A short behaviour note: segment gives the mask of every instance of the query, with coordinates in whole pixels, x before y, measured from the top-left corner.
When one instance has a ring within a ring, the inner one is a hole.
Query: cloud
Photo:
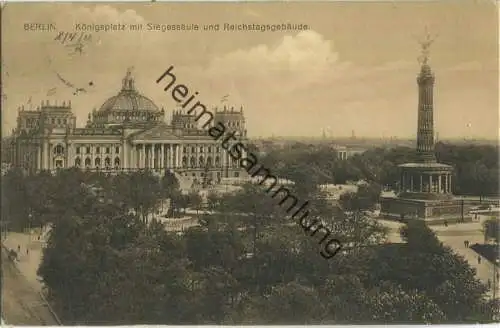
[[[131,24],[144,23],[145,21],[143,17],[139,15],[136,11],[129,9],[125,11],[121,12],[114,8],[110,6],[106,5],[97,5],[93,8],[85,7],[81,7],[76,10],[71,12],[71,13],[76,23],[76,19],[83,20],[84,23],[92,22],[100,24],[111,23]]]
[[[72,49],[54,40],[58,32],[74,32],[75,24],[144,24],[148,21],[133,10],[121,11],[107,5],[73,5],[71,10],[64,6],[51,7],[52,11],[46,15],[57,27],[57,32],[48,33],[22,33],[22,38],[12,36],[9,40],[3,41],[6,66],[10,68],[10,77],[4,80],[3,86],[8,97],[3,105],[10,110],[3,112],[4,131],[15,127],[17,113],[15,109],[32,96],[34,108],[43,100],[50,99],[59,101],[72,99],[73,109],[79,125],[84,125],[88,114],[94,107],[98,108],[105,100],[118,92],[121,86],[121,81],[127,67],[135,66],[135,72],[143,72],[142,78],[149,81],[154,72],[142,68],[152,62],[163,63],[165,53],[156,49],[168,49],[172,39],[167,33],[141,32],[84,32],[92,35],[91,40],[85,44],[83,54],[72,54]],[[58,78],[55,72],[78,87],[86,87],[90,92],[75,97],[72,90],[64,86]],[[42,10],[38,7],[22,16],[27,21],[36,21]],[[57,88],[57,93],[47,97],[48,90]],[[87,88],[90,80],[95,84],[94,88]],[[22,24],[14,24],[15,28],[22,28]],[[144,87],[144,82],[138,84]],[[32,55],[36,50],[37,56]],[[10,17],[17,17],[14,13]]]
[[[207,70],[207,74],[220,74],[220,72],[224,72],[228,75],[234,76],[238,78],[257,78],[264,81],[271,76],[278,76],[282,83],[294,83],[305,84],[315,82],[334,67],[338,61],[338,54],[333,51],[333,47],[330,41],[326,40],[319,34],[313,31],[303,31],[294,36],[285,36],[279,43],[274,46],[261,45],[245,50],[240,50],[229,53],[213,60]]]
[[[459,63],[461,64],[448,68],[449,71],[480,71],[484,69],[483,64],[479,62],[475,61],[470,61],[472,62]]]
[[[154,82],[165,69],[174,64],[178,83],[186,84],[191,92],[199,91],[198,99],[208,105],[219,104],[222,96],[229,94],[228,104],[238,107],[243,104],[250,135],[321,135],[322,128],[330,127],[333,135],[350,135],[353,129],[357,135],[372,135],[382,133],[404,136],[415,132],[417,89],[415,78],[419,70],[417,62],[402,52],[393,52],[383,62],[378,54],[363,60],[352,52],[367,45],[360,42],[349,55],[345,39],[340,39],[342,47],[338,49],[333,36],[326,37],[315,29],[293,34],[266,33],[252,34],[185,33],[143,31],[139,32],[93,32],[93,39],[82,56],[68,56],[67,49],[53,41],[55,35],[48,33],[9,33],[5,35],[3,52],[11,78],[4,80],[5,91],[9,97],[2,113],[6,132],[16,124],[16,107],[32,96],[34,104],[51,97],[60,101],[72,99],[73,110],[80,125],[84,124],[89,112],[119,91],[125,68],[135,66],[136,87],[159,106],[165,106],[168,116],[178,104]],[[445,122],[441,135],[462,133],[452,123],[458,112],[464,113],[464,119],[476,126],[492,125],[491,115],[477,115],[462,108],[492,107],[493,101],[489,95],[490,79],[485,79],[486,66],[480,71],[470,71],[479,67],[470,60],[451,69],[435,65],[436,81],[436,127]],[[43,15],[53,19],[59,30],[72,31],[75,24],[127,24],[148,23],[148,18],[132,10],[120,10],[108,5],[73,5],[70,10],[57,6],[50,7]],[[71,90],[64,88],[53,72],[48,68],[44,53],[50,56],[58,72],[76,85],[86,84],[90,79],[97,85],[92,92],[73,97]],[[22,13],[24,21],[36,21],[41,15],[39,9]],[[23,32],[20,24],[13,22],[4,29],[18,29]],[[47,97],[47,90],[58,87],[57,95]],[[41,51],[37,46],[41,42],[47,44]],[[157,17],[155,23],[169,23]],[[174,15],[168,20],[184,19]]]
[[[257,134],[269,134],[269,130],[277,134],[287,134],[310,135],[327,125],[331,125],[337,134],[350,134],[353,126],[360,125],[359,121],[366,121],[366,131],[369,131],[373,124],[382,125],[387,122],[386,118],[394,109],[387,105],[390,97],[394,98],[395,89],[407,87],[412,93],[415,89],[413,76],[409,74],[411,69],[417,69],[417,62],[399,61],[389,62],[378,66],[364,67],[342,60],[332,41],[325,39],[320,33],[310,30],[292,36],[286,35],[272,45],[261,44],[247,49],[240,49],[215,58],[206,67],[188,68],[178,75],[189,76],[188,80],[196,82],[196,87],[207,103],[217,103],[222,95],[230,93],[230,102],[237,104],[242,103],[248,108],[247,115],[249,130]],[[306,127],[302,122],[310,122]],[[401,93],[395,97],[404,97]]]

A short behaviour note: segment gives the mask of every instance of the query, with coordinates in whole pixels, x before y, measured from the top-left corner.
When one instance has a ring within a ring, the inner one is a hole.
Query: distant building
[[[89,170],[98,170],[108,172],[131,171],[147,169],[163,174],[166,169],[171,170],[178,176],[194,180],[206,179],[217,182],[224,178],[245,176],[246,171],[240,167],[239,160],[234,160],[225,149],[204,130],[198,128],[195,116],[174,109],[170,124],[165,123],[165,110],[160,108],[150,99],[140,93],[136,88],[130,70],[122,81],[122,87],[118,94],[106,100],[99,109],[89,113],[86,128],[76,128],[76,118],[72,111],[71,102],[59,104],[44,102],[35,110],[19,109],[16,128],[6,150],[9,160],[15,166],[24,168],[29,171],[50,170],[73,167]],[[244,142],[247,135],[243,110],[236,110],[225,108],[214,112],[213,124],[220,122],[230,131],[237,131],[237,137]]]
[[[366,151],[365,149],[355,149],[345,146],[337,145],[333,145],[332,148],[336,151],[337,155],[337,158],[341,160],[346,160],[351,157],[357,154],[360,154]]]

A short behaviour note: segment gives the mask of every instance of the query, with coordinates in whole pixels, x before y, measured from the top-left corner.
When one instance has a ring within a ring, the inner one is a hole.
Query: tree
[[[432,231],[422,221],[410,221],[406,228],[402,229],[402,237],[408,242],[404,244],[395,244],[383,246],[374,249],[375,253],[369,262],[370,271],[366,278],[366,285],[377,287],[381,281],[388,281],[403,288],[407,293],[415,290],[428,296],[443,312],[448,322],[464,322],[479,314],[480,310],[484,302],[486,287],[475,278],[475,270],[471,268],[465,260],[455,254],[448,248],[443,246]]]
[[[207,204],[208,210],[212,211],[218,208],[220,205],[223,199],[223,197],[219,195],[215,192],[212,191],[208,193],[207,198]]]
[[[322,322],[326,314],[324,304],[321,300],[317,291],[312,287],[294,281],[286,284],[281,284],[274,287],[270,293],[265,295],[252,297],[243,303],[242,308],[239,312],[234,312],[226,318],[226,323],[251,324],[272,324],[276,325],[285,324],[312,324]]]
[[[148,216],[152,214],[157,210],[161,197],[161,189],[160,182],[157,177],[153,175],[150,171],[140,171],[129,174],[128,189],[124,190],[126,197],[126,203],[131,205],[130,206],[134,209],[136,214],[140,216],[143,221],[147,223]]]
[[[7,172],[7,174],[1,178],[2,190],[2,221],[7,222],[10,229],[20,231],[28,226],[29,213],[28,209],[25,205],[26,199],[26,190],[25,177],[23,171],[20,169],[12,169]]]
[[[261,186],[250,184],[245,184],[242,189],[234,194],[226,195],[216,211],[220,212],[222,216],[235,222],[239,222],[242,228],[252,232],[252,253],[257,257],[257,242],[259,235],[263,227],[278,223],[283,216],[283,213],[279,213],[280,209],[278,205],[279,201],[275,200],[265,193]]]
[[[172,198],[173,194],[179,191],[179,189],[180,185],[178,180],[175,176],[171,171],[167,170],[161,180],[162,192],[164,197],[168,198]]]
[[[50,219],[47,215],[49,202],[52,194],[57,191],[57,186],[53,186],[52,184],[55,180],[50,173],[46,171],[42,171],[36,175],[26,177],[25,182],[26,183],[25,190],[26,194],[25,203],[28,210],[31,221],[29,223],[31,227],[38,226],[42,226],[47,223]]]
[[[370,321],[384,323],[388,322],[395,323],[423,323],[427,324],[432,323],[442,323],[446,318],[445,314],[433,300],[423,293],[416,290],[406,291],[401,287],[387,282],[382,284],[382,287],[378,287],[368,292],[369,312],[371,316]]]
[[[351,192],[340,195],[340,203],[343,209],[350,212],[356,212],[372,210],[376,207],[375,206],[379,201],[381,190],[381,186],[375,183],[371,184],[360,184],[356,193]]]
[[[198,215],[200,209],[203,202],[203,200],[199,193],[196,191],[192,191],[187,195],[186,199],[187,207],[189,207],[193,209],[196,209]]]

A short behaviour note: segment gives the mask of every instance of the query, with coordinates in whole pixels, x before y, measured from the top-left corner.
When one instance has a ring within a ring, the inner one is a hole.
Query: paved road
[[[60,325],[58,321],[49,309],[47,304],[38,292],[36,291],[8,257],[6,252],[2,247],[2,256],[1,260],[2,264],[2,318],[10,325],[28,325],[35,326],[48,325],[55,326]]]

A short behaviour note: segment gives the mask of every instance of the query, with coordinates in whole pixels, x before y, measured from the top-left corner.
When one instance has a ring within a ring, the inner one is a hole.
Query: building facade
[[[17,127],[13,132],[8,151],[8,158],[13,166],[24,168],[31,172],[75,167],[88,170],[96,170],[108,172],[131,171],[146,169],[161,173],[171,169],[177,175],[197,180],[219,181],[223,178],[236,178],[246,176],[246,172],[240,166],[238,160],[234,160],[222,146],[208,134],[206,129],[199,128],[194,115],[190,115],[180,110],[173,110],[170,124],[165,121],[165,110],[159,107],[150,99],[140,93],[136,88],[130,70],[122,80],[122,87],[118,94],[106,100],[98,110],[94,109],[88,116],[88,120],[84,128],[76,128],[76,118],[72,111],[71,102],[63,102],[59,104],[44,102],[35,110],[26,110],[22,107],[18,109]],[[238,131],[240,142],[245,142],[247,135],[242,107],[238,110],[225,107],[221,110],[215,108],[213,124],[222,123],[228,131]]]

